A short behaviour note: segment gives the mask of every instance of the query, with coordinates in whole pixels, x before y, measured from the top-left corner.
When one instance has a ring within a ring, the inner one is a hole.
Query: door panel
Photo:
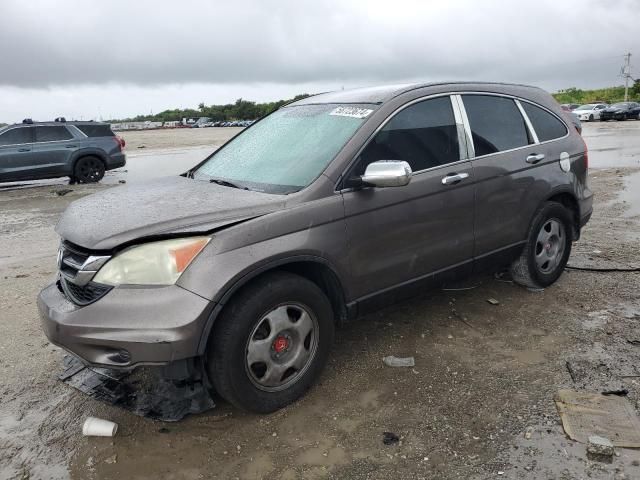
[[[443,185],[442,180],[447,174],[466,173],[472,176],[471,163],[466,161],[454,165],[444,166],[414,175],[407,187],[371,188],[344,193],[347,232],[349,240],[349,255],[356,298],[371,294],[469,260],[472,256],[473,244],[473,220],[474,188],[469,179],[457,185]]]
[[[513,98],[485,95],[462,95],[466,113],[472,133],[475,154],[486,154],[472,159],[474,174],[476,182],[476,214],[474,226],[475,240],[474,257],[478,258],[525,241],[532,215],[549,192],[548,178],[555,174],[551,171],[558,168],[559,152],[556,143],[536,143],[539,137],[544,142],[567,133],[566,125],[548,112],[524,101],[517,103]]]
[[[386,122],[362,150],[353,169],[347,174],[347,178],[357,177],[363,174],[370,163],[381,160],[400,160],[408,162],[414,172],[409,184],[403,187],[367,188],[343,192],[350,261],[356,298],[373,295],[402,284],[407,284],[441,270],[466,262],[471,265],[473,241],[474,189],[471,163],[466,160],[466,145],[460,150],[460,140],[465,134],[457,107],[447,95],[413,102],[404,107]],[[443,184],[444,177],[461,173],[461,178],[453,183]]]
[[[35,142],[33,146],[33,158],[40,174],[44,176],[48,175],[71,174],[70,170],[69,159],[78,145],[76,140],[66,127],[61,126],[39,126],[35,127]]]
[[[28,178],[33,175],[32,166],[33,165],[32,150],[33,131],[32,127],[18,127],[9,130],[0,135],[0,181],[13,181]]]

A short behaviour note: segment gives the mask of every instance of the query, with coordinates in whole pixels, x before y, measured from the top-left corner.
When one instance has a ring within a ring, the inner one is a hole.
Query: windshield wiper
[[[211,183],[215,183],[219,185],[234,188],[246,190],[250,190],[246,187],[240,186],[226,180],[215,178],[210,178],[209,181]]]

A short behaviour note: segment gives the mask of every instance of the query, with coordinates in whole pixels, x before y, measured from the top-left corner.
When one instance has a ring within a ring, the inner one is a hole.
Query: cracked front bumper
[[[50,341],[68,351],[90,365],[111,367],[130,368],[143,364],[160,365],[196,356],[203,329],[214,304],[199,296],[175,285],[153,288],[115,288],[99,300],[82,308],[69,301],[54,283],[41,291],[38,297],[38,304],[44,332]]]

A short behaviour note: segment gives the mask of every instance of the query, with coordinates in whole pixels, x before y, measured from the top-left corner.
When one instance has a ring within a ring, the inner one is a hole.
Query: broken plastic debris
[[[494,298],[489,298],[488,297],[487,302],[493,305],[499,305],[500,302]]]
[[[415,367],[415,362],[414,357],[406,357],[404,358],[392,356],[387,356],[383,358],[384,364],[390,367]]]
[[[116,423],[106,420],[94,417],[88,417],[85,421],[83,425],[82,431],[84,436],[95,436],[112,437],[116,434],[118,427]]]
[[[144,369],[133,372],[100,368],[90,369],[70,354],[64,357],[64,370],[58,378],[65,383],[96,399],[126,409],[137,415],[169,422],[180,420],[189,414],[197,414],[212,409],[215,405],[203,381],[195,379],[175,380],[164,378],[155,378],[151,375],[144,375]]]

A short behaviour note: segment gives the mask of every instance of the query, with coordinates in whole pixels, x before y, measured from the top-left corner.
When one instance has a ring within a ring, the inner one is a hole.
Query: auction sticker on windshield
[[[352,107],[341,106],[336,108],[330,112],[330,115],[338,116],[342,116],[362,119],[367,117],[373,110],[364,108]]]

